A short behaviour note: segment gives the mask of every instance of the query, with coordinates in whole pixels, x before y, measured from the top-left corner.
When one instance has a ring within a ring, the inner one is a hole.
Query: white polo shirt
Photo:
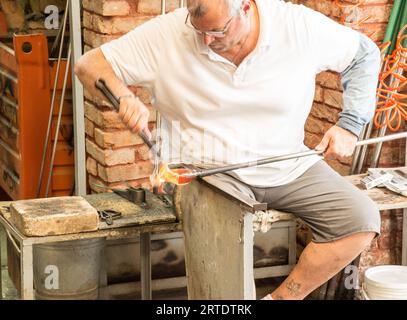
[[[260,16],[260,35],[257,47],[238,67],[214,52],[203,43],[202,37],[184,24],[187,12],[184,7],[166,15],[152,19],[119,39],[106,44],[101,47],[106,58],[111,64],[117,76],[129,85],[140,85],[146,87],[151,93],[154,105],[164,118],[163,126],[165,130],[163,150],[165,161],[203,164],[208,166],[232,164],[308,150],[304,143],[304,125],[313,103],[316,74],[325,70],[344,71],[356,55],[359,44],[359,34],[308,8],[277,0],[256,0]],[[261,187],[279,186],[293,181],[319,160],[318,156],[307,157],[251,168],[234,171],[233,176],[250,185]]]

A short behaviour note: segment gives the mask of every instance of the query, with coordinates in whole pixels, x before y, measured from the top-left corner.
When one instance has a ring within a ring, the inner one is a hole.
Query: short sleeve
[[[158,67],[158,62],[161,58],[163,38],[168,37],[168,28],[163,25],[169,20],[162,17],[156,17],[146,22],[125,35],[101,46],[101,49],[106,59],[111,65],[116,75],[128,85],[137,85],[148,86],[155,77]]]
[[[359,33],[352,29],[342,25],[320,13],[309,8],[303,7],[303,12],[304,26],[306,34],[308,48],[311,55],[311,59],[316,69],[316,73],[328,70],[339,72],[343,72],[351,63],[356,54],[359,47]]]

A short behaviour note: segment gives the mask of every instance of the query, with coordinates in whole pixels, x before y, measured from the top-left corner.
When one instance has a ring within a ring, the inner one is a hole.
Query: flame
[[[172,183],[176,185],[184,185],[188,184],[196,178],[192,174],[191,170],[183,168],[177,169],[170,169],[168,165],[164,163],[161,163],[159,168],[158,173],[154,173],[150,178],[153,186],[157,186],[157,187],[161,186],[164,182]]]

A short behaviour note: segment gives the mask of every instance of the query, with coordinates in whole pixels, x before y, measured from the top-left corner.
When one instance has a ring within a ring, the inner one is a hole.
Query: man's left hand
[[[343,158],[348,157],[352,155],[355,149],[358,138],[351,132],[337,126],[332,126],[326,133],[321,142],[314,150],[320,151],[324,151],[323,155],[327,159]]]

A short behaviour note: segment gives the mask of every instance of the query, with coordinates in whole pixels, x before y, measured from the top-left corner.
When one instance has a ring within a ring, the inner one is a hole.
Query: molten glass
[[[187,169],[183,168],[175,169],[171,169],[165,164],[161,164],[159,169],[158,174],[152,176],[152,184],[155,186],[161,186],[164,182],[172,183],[176,185],[185,185],[191,183],[196,178],[193,174],[192,170]]]

